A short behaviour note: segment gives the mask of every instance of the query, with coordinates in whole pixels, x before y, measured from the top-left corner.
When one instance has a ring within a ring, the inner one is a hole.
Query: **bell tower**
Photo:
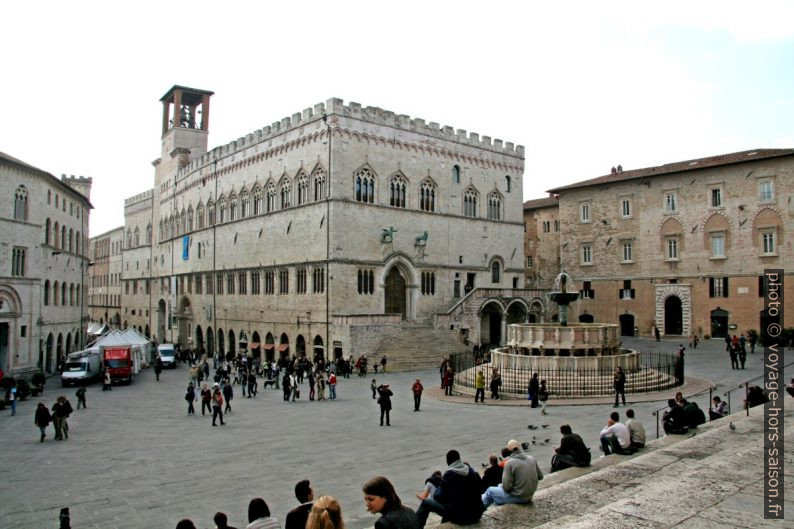
[[[214,92],[174,85],[160,100],[163,104],[162,125],[162,150],[160,160],[167,172],[180,168],[207,152],[210,99]]]

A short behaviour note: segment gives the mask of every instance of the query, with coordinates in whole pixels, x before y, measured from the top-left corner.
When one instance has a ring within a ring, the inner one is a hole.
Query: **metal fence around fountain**
[[[529,382],[533,373],[538,373],[539,380],[546,380],[550,398],[590,397],[614,394],[613,383],[614,371],[610,369],[592,368],[562,369],[558,368],[544,369],[530,369],[517,367],[500,372],[502,381],[500,392],[510,397],[522,396],[527,399]],[[625,394],[660,392],[683,384],[684,360],[675,354],[656,352],[640,352],[639,368],[626,371]],[[491,364],[476,362],[472,354],[456,354],[449,357],[455,373],[455,385],[474,389],[476,373],[482,368],[485,376],[485,387],[488,392],[493,373]]]

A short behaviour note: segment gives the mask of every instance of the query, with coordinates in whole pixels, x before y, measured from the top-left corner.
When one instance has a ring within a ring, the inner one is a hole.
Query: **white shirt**
[[[599,434],[602,436],[607,435],[613,435],[617,438],[621,448],[628,448],[631,442],[630,433],[627,427],[622,422],[615,422],[613,425],[604,427]]]

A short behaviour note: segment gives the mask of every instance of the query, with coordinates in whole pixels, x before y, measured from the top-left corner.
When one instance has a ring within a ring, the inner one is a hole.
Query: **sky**
[[[123,199],[153,187],[153,161],[160,153],[161,97],[174,83],[212,91],[209,148],[222,145],[332,97],[386,109],[525,146],[524,200],[544,197],[550,188],[603,175],[619,163],[627,170],[753,148],[794,148],[794,0],[666,2],[534,2],[404,1],[398,2],[321,1],[257,2],[226,1],[53,2],[10,2],[3,6],[3,30],[0,34],[3,74],[0,84],[0,151],[53,174],[92,176],[91,237],[123,225]]]

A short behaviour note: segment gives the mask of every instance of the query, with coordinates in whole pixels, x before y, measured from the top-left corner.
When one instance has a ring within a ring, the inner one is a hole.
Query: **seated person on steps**
[[[634,451],[630,448],[631,442],[630,433],[627,427],[619,421],[619,414],[612,411],[605,427],[601,430],[600,435],[601,447],[605,456],[613,453],[620,454],[629,454]]]

